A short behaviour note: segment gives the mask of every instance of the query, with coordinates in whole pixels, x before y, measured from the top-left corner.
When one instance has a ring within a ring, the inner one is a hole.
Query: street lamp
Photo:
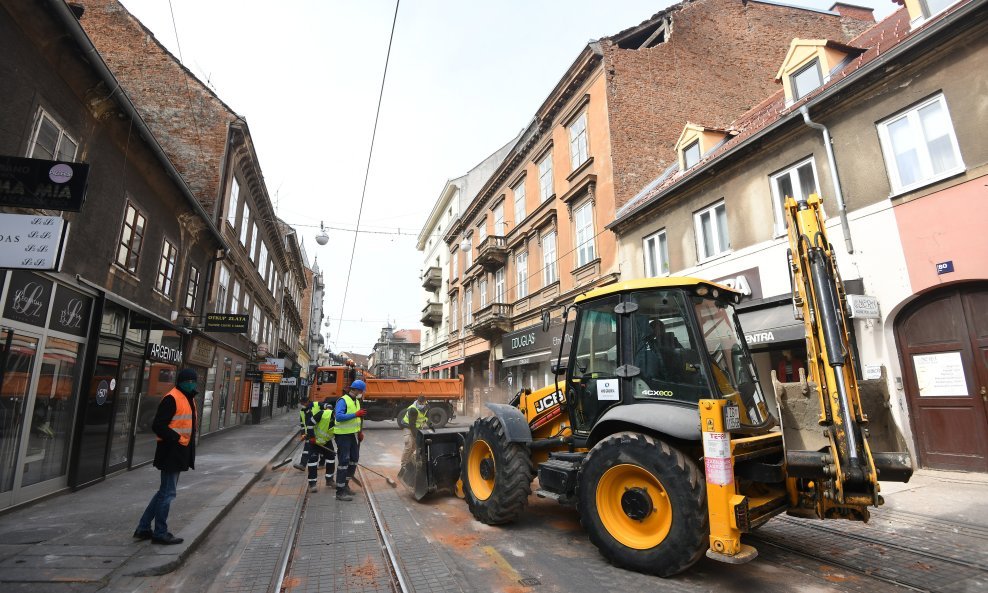
[[[318,245],[323,246],[327,244],[329,240],[329,236],[323,225],[322,220],[320,223],[320,232],[317,234],[315,239]]]

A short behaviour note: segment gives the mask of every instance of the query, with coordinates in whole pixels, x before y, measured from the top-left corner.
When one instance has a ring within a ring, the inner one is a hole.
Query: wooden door
[[[910,409],[920,464],[929,468],[988,472],[988,415],[987,396],[982,393],[988,386],[988,285],[977,284],[944,289],[923,297],[900,314],[895,329],[903,364],[904,384]]]

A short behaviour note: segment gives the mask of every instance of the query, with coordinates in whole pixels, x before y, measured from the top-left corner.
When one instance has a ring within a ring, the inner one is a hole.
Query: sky
[[[333,351],[369,353],[381,329],[388,321],[400,329],[418,329],[426,298],[420,280],[424,254],[416,250],[417,236],[447,180],[460,176],[523,130],[556,82],[590,40],[608,36],[646,20],[673,2],[634,0],[406,0],[399,5],[372,160],[367,174],[373,128],[396,3],[389,0],[145,0],[120,0],[161,42],[248,123],[268,189],[279,217],[298,229],[311,262],[316,257],[326,285],[324,333]],[[848,0],[874,9],[879,20],[898,8],[891,0]],[[827,10],[834,1],[800,0],[793,4]],[[326,247],[315,244],[321,223],[331,237]],[[354,233],[367,173],[359,233]]]

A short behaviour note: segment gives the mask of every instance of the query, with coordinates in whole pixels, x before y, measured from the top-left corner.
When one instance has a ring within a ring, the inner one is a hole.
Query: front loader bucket
[[[430,493],[444,493],[455,494],[461,470],[461,453],[468,428],[442,428],[416,431],[416,448],[413,461],[402,466],[398,476],[412,491],[416,500],[421,500]]]
[[[824,453],[830,444],[820,423],[820,395],[816,384],[805,379],[804,371],[800,370],[801,381],[797,383],[779,383],[773,370],[772,379],[775,389],[790,477],[817,478],[812,469],[820,466],[818,453]],[[878,475],[879,480],[907,482],[912,474],[912,463],[903,437],[891,413],[890,398],[883,368],[882,379],[858,381],[859,400],[868,422],[862,426],[867,429],[867,440]]]

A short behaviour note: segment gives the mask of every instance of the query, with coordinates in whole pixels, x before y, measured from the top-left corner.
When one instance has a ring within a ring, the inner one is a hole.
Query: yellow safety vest
[[[334,421],[335,413],[331,407],[326,407],[323,411],[321,418],[314,426],[314,435],[317,443],[323,445],[333,438],[335,431]]]
[[[353,434],[359,432],[361,428],[361,418],[355,417],[348,420],[336,422],[335,434]],[[360,402],[356,401],[347,394],[342,397],[346,405],[346,414],[354,414],[360,410]]]
[[[415,425],[415,428],[420,429],[426,426],[428,420],[426,416],[426,410],[420,410],[413,404],[406,409],[403,419],[403,423],[408,426],[409,422],[409,413],[412,408],[416,408],[418,413]]]

